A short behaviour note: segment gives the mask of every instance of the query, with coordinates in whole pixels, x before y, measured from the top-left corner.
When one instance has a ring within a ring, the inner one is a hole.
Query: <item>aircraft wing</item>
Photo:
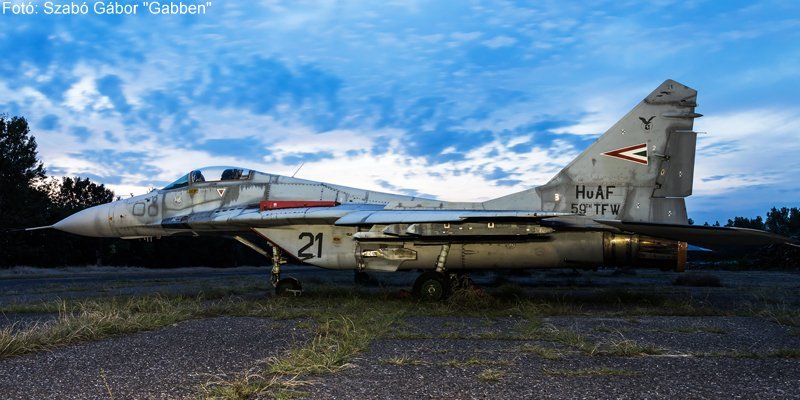
[[[371,205],[340,205],[332,207],[304,207],[264,210],[255,209],[218,211],[198,213],[166,219],[160,224],[164,227],[177,229],[186,228],[203,228],[213,230],[233,230],[237,228],[254,228],[301,224],[331,224],[342,226],[375,225],[426,223],[440,223],[474,221],[526,221],[531,222],[546,218],[565,216],[574,214],[539,211],[504,211],[431,209],[415,210],[386,210],[383,206]]]
[[[338,219],[334,224],[344,226],[386,224],[401,224],[447,222],[462,222],[470,220],[499,220],[508,221],[515,220],[524,221],[568,215],[572,214],[537,211],[495,211],[473,210],[375,210],[371,211],[358,211],[349,213]]]
[[[600,219],[595,219],[596,222],[628,232],[667,239],[687,242],[701,247],[713,249],[746,246],[762,246],[772,244],[786,244],[800,248],[800,241],[771,233],[747,228],[703,226],[638,222],[627,222],[618,220]]]
[[[542,211],[506,211],[439,209],[401,210],[387,209],[379,205],[341,205],[332,207],[302,207],[267,210],[233,210],[198,213],[162,221],[162,227],[176,229],[185,228],[218,231],[231,231],[292,225],[319,224],[332,224],[340,226],[449,223],[474,222],[508,222],[537,223],[544,219],[575,216],[574,214]],[[711,249],[729,249],[733,247],[758,246],[780,243],[800,247],[800,241],[767,232],[745,228],[701,226],[642,222],[631,222],[608,219],[586,219],[600,225],[588,226],[568,225],[571,230],[595,229],[604,226],[643,235],[684,242]]]

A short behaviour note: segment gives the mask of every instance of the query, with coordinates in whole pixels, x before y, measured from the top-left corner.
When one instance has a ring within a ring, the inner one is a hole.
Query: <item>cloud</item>
[[[110,102],[102,98],[96,87],[96,81],[94,77],[90,75],[85,75],[69,87],[65,93],[65,104],[76,112],[81,112],[87,110],[101,110],[107,108],[111,105]]]
[[[496,49],[500,48],[513,46],[518,41],[515,38],[503,35],[500,35],[488,40],[486,40],[481,42],[483,45],[492,49]]]
[[[597,136],[604,133],[622,118],[648,94],[654,89],[657,83],[647,87],[633,88],[629,86],[614,86],[610,84],[599,84],[595,83],[582,87],[578,95],[570,94],[573,106],[567,115],[563,115],[560,124],[549,131],[553,133],[560,134]],[[568,119],[578,119],[577,123],[568,123]]]
[[[101,95],[106,97],[113,106],[114,110],[121,113],[126,113],[131,109],[127,101],[122,87],[123,83],[119,76],[113,75],[106,75],[96,81],[97,92]]]
[[[70,134],[71,134],[76,137],[79,141],[85,143],[90,138],[91,134],[91,132],[85,127],[79,126],[75,126],[77,127],[72,127],[70,130]]]
[[[449,36],[453,39],[457,41],[464,42],[472,41],[479,38],[484,34],[481,32],[452,32]]]
[[[258,138],[251,136],[241,138],[207,139],[199,143],[192,146],[194,149],[206,151],[210,154],[216,154],[234,157],[244,161],[257,162],[263,162],[264,158],[272,153],[270,149]]]
[[[800,152],[800,144],[797,140],[797,135],[800,130],[800,108],[788,109],[760,109],[739,110],[738,111],[705,117],[698,120],[695,125],[695,130],[709,132],[699,136],[697,150],[695,180],[695,193],[703,195],[716,194],[759,185],[774,185],[776,188],[796,182],[796,174],[800,169],[800,162],[794,155]]]
[[[311,7],[301,2],[216,2],[212,16],[185,18],[101,18],[86,16],[8,19],[0,36],[0,75],[0,111],[25,115],[35,130],[41,158],[51,170],[66,174],[88,173],[127,192],[152,184],[165,184],[197,166],[231,164],[290,175],[302,161],[307,162],[299,174],[310,179],[459,200],[487,199],[545,182],[622,116],[666,76],[699,88],[705,117],[697,121],[697,129],[711,132],[699,138],[694,196],[718,199],[758,188],[765,204],[776,198],[797,200],[797,192],[785,192],[800,167],[795,159],[800,105],[796,75],[797,5],[787,2],[745,7],[728,2],[698,7],[692,2],[657,2],[643,8],[615,2],[581,6],[559,2],[471,4],[445,2],[320,2]],[[712,202],[697,206],[707,211]]]
[[[307,152],[303,153],[293,153],[284,155],[281,159],[281,163],[285,165],[298,165],[298,167],[302,164],[308,162],[317,162],[323,160],[329,160],[334,158],[333,153],[329,152],[324,152],[310,153]]]

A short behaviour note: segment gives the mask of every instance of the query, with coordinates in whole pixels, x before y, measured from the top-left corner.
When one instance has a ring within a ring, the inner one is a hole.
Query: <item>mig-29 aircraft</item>
[[[83,210],[54,224],[52,228],[81,235],[98,237],[147,238],[180,235],[215,235],[231,237],[273,260],[272,282],[279,294],[302,291],[298,280],[281,277],[281,266],[289,257],[321,268],[375,271],[421,270],[413,291],[424,299],[441,299],[460,282],[455,273],[501,268],[595,268],[599,266],[654,267],[684,271],[688,242],[703,247],[799,243],[795,240],[756,230],[688,225],[684,197],[691,196],[697,132],[693,131],[697,91],[672,80],[665,81],[546,184],[485,202],[451,202],[378,192],[230,167],[213,167],[194,170],[160,190]],[[252,232],[264,239],[272,251],[258,244]]]

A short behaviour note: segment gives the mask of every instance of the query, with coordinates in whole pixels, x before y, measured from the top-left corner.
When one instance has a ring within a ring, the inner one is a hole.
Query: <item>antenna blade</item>
[[[304,166],[305,162],[306,161],[302,162],[300,166],[297,169],[292,175],[291,177],[294,178],[295,176],[300,170],[303,166]]]

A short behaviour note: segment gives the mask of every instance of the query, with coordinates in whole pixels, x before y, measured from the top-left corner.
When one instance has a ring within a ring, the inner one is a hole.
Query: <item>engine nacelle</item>
[[[644,268],[659,268],[663,270],[673,270],[679,272],[685,271],[688,243],[680,241],[674,241],[645,236],[624,234],[604,233],[603,238],[604,265],[629,266]]]

